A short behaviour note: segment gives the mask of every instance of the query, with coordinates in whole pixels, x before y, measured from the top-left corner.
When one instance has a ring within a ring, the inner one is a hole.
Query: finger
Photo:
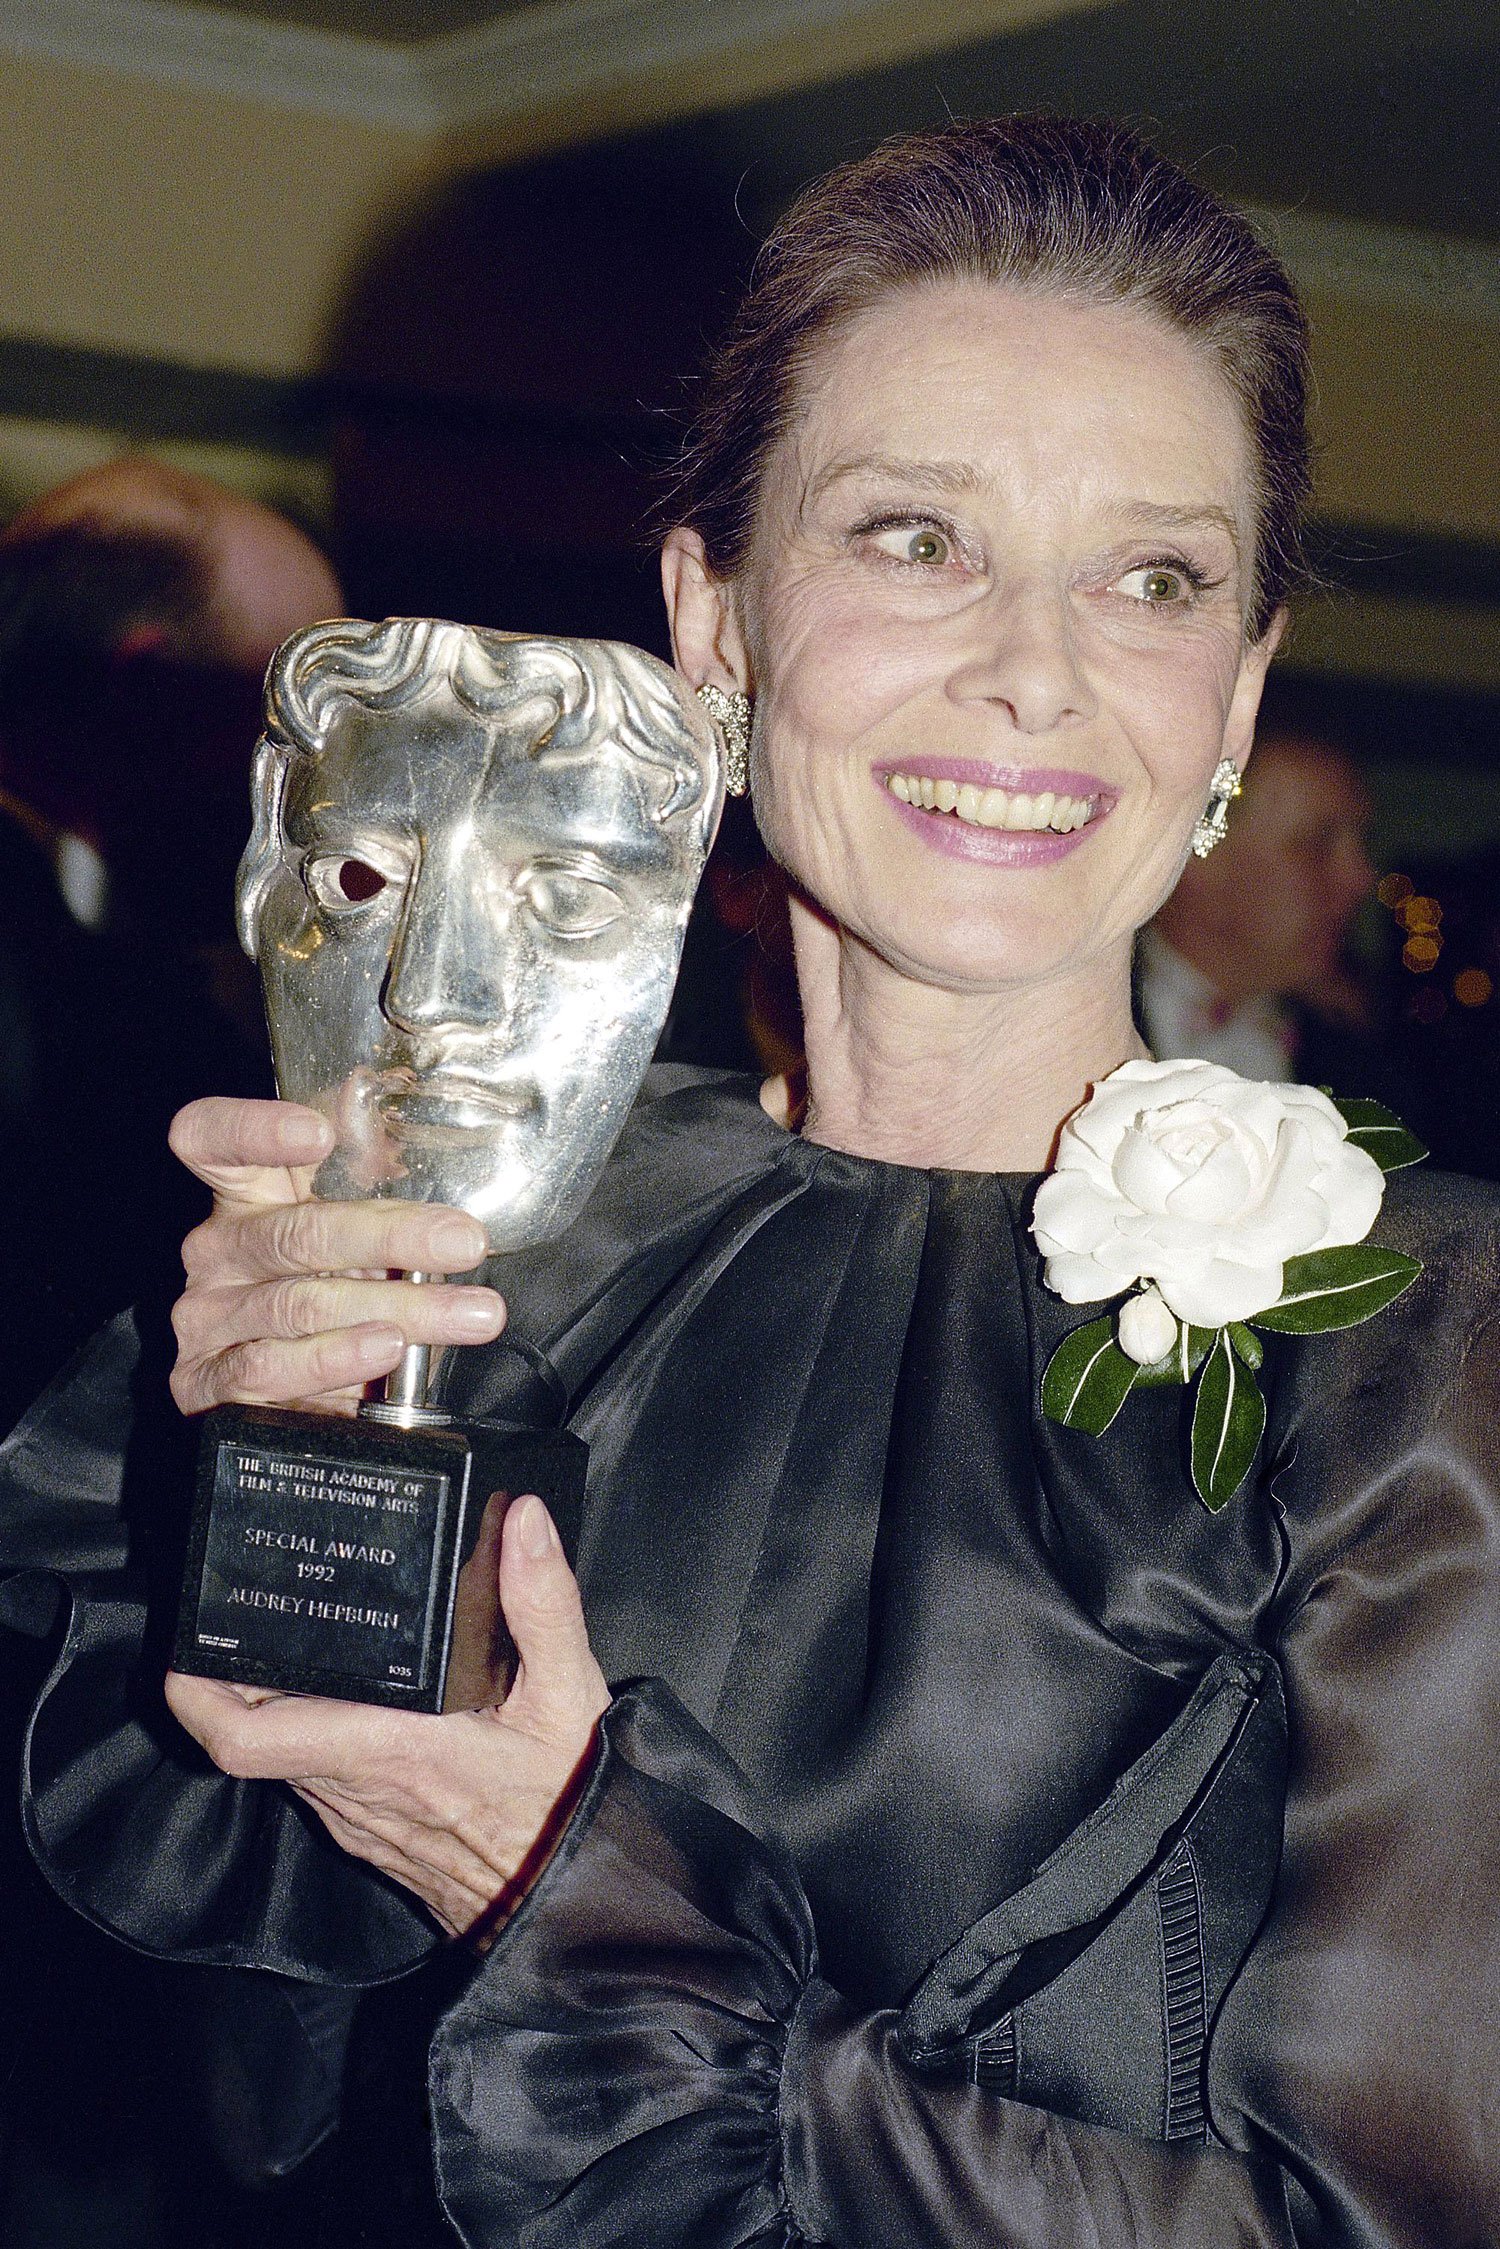
[[[396,1201],[335,1202],[282,1200],[273,1207],[223,1207],[188,1237],[182,1249],[189,1280],[209,1285],[303,1274],[467,1271],[483,1259],[486,1249],[484,1231],[476,1219],[444,1206]]]
[[[192,1415],[226,1403],[352,1405],[368,1383],[394,1371],[406,1346],[403,1332],[384,1324],[340,1330],[295,1341],[254,1338],[222,1350],[179,1360],[170,1377],[171,1394],[181,1413]]]
[[[499,1580],[501,1605],[519,1655],[518,1677],[506,1704],[507,1716],[533,1720],[553,1738],[576,1738],[580,1752],[597,1719],[609,1705],[609,1695],[591,1651],[578,1588],[548,1510],[536,1495],[525,1495],[510,1508],[504,1525]]]
[[[314,1696],[275,1694],[252,1706],[242,1701],[230,1684],[169,1672],[165,1688],[169,1709],[223,1770],[236,1777],[298,1780],[351,1781],[387,1770],[421,1769],[422,1751],[406,1738],[412,1730],[437,1723],[412,1714]]]
[[[506,1307],[496,1291],[485,1288],[344,1278],[287,1276],[271,1282],[190,1288],[173,1307],[172,1322],[182,1354],[192,1358],[258,1338],[300,1339],[345,1329],[380,1327],[400,1332],[408,1343],[451,1344],[492,1341],[504,1325]]]
[[[335,1136],[331,1122],[314,1109],[288,1102],[210,1097],[190,1103],[173,1118],[167,1138],[174,1155],[210,1187],[231,1199],[253,1201],[273,1200],[271,1184],[262,1175],[273,1172],[284,1188],[286,1176],[316,1165],[333,1150]]]
[[[225,1738],[227,1731],[275,1697],[274,1691],[250,1688],[241,1683],[205,1679],[176,1671],[167,1673],[163,1689],[168,1706],[183,1729],[213,1754],[209,1740]]]

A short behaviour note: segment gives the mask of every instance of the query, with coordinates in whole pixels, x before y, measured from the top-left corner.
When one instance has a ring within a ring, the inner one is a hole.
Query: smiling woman
[[[1256,466],[1240,409],[1213,357],[1146,307],[1090,304],[971,278],[934,278],[890,291],[827,335],[796,396],[795,428],[772,455],[743,563],[728,580],[714,573],[702,533],[683,528],[667,540],[667,579],[680,659],[691,676],[724,668],[756,701],[750,777],[763,836],[793,880],[793,929],[810,1037],[811,1134],[839,1145],[876,1150],[899,1160],[1024,1169],[1045,1158],[1056,1123],[1096,1076],[1131,1050],[1127,970],[1134,933],[1172,888],[1220,759],[1247,760],[1260,686],[1278,628],[1248,638],[1255,583]],[[933,1087],[949,1118],[943,1132],[871,1077],[870,1020],[898,1023],[903,1078],[946,1024],[982,1041],[991,1069]],[[1038,1107],[1015,1099],[1017,1051],[1051,1057]]]
[[[230,1778],[217,1778],[136,1681],[138,1610],[96,1572],[33,1735],[32,1835],[63,1894],[146,1949],[358,1985],[416,1968],[445,1930],[480,1953],[431,2050],[433,2136],[444,2207],[475,2249],[912,2249],[1462,2249],[1500,2235],[1494,2030],[1496,1757],[1500,1207],[1487,1189],[1393,1172],[1420,1151],[1374,1106],[1162,1078],[1130,1019],[1131,943],[1231,803],[1295,567],[1306,476],[1304,327],[1284,275],[1248,227],[1122,128],[1021,117],[897,141],[815,186],[782,223],[705,388],[663,554],[679,670],[749,726],[755,814],[788,879],[808,1042],[805,1087],[664,1073],[633,1115],[588,1209],[560,1242],[490,1263],[515,1333],[554,1363],[592,1457],[576,1584],[538,1502],[507,1518],[499,1584],[523,1666],[503,1707],[430,1719],[171,1679],[169,1708]],[[218,1192],[177,1310],[179,1402],[318,1400],[389,1371],[405,1343],[472,1341],[493,1295],[362,1277],[397,1267],[463,1271],[451,1213],[298,1200],[331,1132],[305,1107],[218,1103],[184,1112],[176,1145]],[[24,1433],[15,1487],[105,1501],[98,1460],[129,1433],[129,1339],[118,1335]],[[1141,1294],[1079,1335],[1047,1282],[1089,1299],[1095,1273]],[[497,1354],[458,1354],[451,1403],[473,1415],[501,1396]],[[1236,1292],[1182,1290],[1233,1267]],[[1032,1210],[1065,1125],[1062,1171]]]

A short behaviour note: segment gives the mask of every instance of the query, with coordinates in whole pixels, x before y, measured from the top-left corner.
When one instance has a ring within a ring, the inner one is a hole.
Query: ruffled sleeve
[[[67,1628],[27,1732],[21,1790],[27,1843],[56,1892],[85,1917],[149,1955],[190,1962],[256,1967],[308,1982],[357,1986],[385,1981],[418,1966],[442,1941],[430,1917],[407,1892],[338,1849],[309,1810],[288,1790],[227,1778],[172,1719],[161,1694],[181,1559],[173,1524],[190,1490],[193,1434],[166,1406],[164,1348],[150,1327],[127,1315],[103,1331],[30,1411],[0,1450],[0,1570],[9,1568],[2,1613],[23,1629],[48,1629],[48,1584],[67,1600]]]
[[[1293,2239],[1275,2166],[1232,2154],[1147,2145],[912,2070],[901,2049],[897,2012],[857,2013],[820,1977],[809,1909],[789,1860],[748,1828],[733,1768],[666,1691],[653,1683],[622,1695],[606,1721],[602,1757],[556,1858],[438,2034],[431,2083],[439,2182],[448,2211],[470,2249],[626,2249],[732,2249],[820,2242],[854,2249],[973,2248],[1060,2249],[1115,2241],[1209,2249],[1286,2249]]]
[[[743,1827],[734,1769],[663,1688],[627,1691],[613,1706],[590,1785],[543,1880],[512,1920],[434,2043],[431,2071],[438,2176],[447,2209],[469,2243],[761,2243],[799,2240],[782,2173],[778,2116],[787,2038],[816,1964],[809,1913],[791,1868]]]

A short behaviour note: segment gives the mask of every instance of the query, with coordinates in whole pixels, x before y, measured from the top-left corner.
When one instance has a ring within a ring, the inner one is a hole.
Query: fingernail
[[[429,1237],[430,1245],[443,1270],[463,1269],[479,1261],[485,1251],[485,1240],[482,1229],[475,1221],[461,1216],[454,1216],[435,1223]]]
[[[523,1551],[531,1560],[542,1560],[551,1550],[557,1538],[549,1513],[540,1499],[534,1495],[526,1495],[518,1502],[518,1530]]]
[[[327,1120],[317,1114],[305,1113],[290,1113],[282,1118],[282,1129],[287,1156],[310,1158],[323,1153],[330,1147],[333,1137],[332,1127]]]
[[[477,1339],[486,1339],[498,1334],[503,1323],[504,1309],[500,1298],[492,1291],[469,1290],[455,1293],[449,1299],[452,1323],[467,1336]]]

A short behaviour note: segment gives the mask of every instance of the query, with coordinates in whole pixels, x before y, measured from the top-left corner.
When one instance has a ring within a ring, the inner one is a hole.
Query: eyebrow
[[[867,454],[834,463],[812,479],[806,490],[804,505],[818,497],[832,485],[844,479],[863,475],[884,477],[892,481],[960,494],[980,490],[986,481],[975,465],[959,461],[921,461],[880,454]]]
[[[841,480],[863,476],[883,477],[895,482],[964,496],[983,489],[988,481],[976,465],[962,461],[925,461],[873,453],[834,463],[811,480],[803,498],[805,507]],[[1126,499],[1110,506],[1106,513],[1116,522],[1166,531],[1209,528],[1224,532],[1239,555],[1242,543],[1239,523],[1229,511],[1212,503],[1182,505]]]
[[[670,849],[658,829],[638,836],[612,835],[604,842],[593,842],[556,830],[548,831],[539,827],[534,840],[534,860],[554,863],[558,868],[595,880],[616,878],[628,880],[640,874],[651,875],[670,860]]]
[[[1117,503],[1106,512],[1117,521],[1164,530],[1218,529],[1228,536],[1238,555],[1241,548],[1241,530],[1237,519],[1228,511],[1211,503],[1184,506],[1140,500]]]

